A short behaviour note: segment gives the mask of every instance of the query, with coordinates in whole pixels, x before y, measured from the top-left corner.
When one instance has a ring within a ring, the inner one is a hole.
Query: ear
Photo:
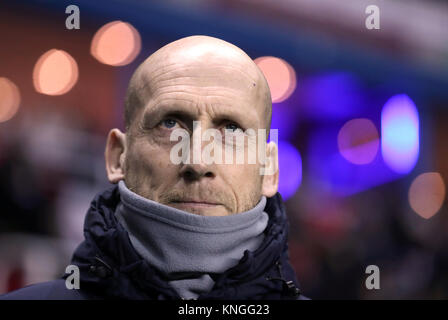
[[[126,134],[115,128],[110,131],[108,135],[105,152],[105,158],[106,168],[108,180],[112,183],[117,183],[121,180],[124,180],[124,167],[126,139]]]
[[[260,169],[260,174],[263,174],[262,190],[262,194],[268,198],[273,196],[277,193],[279,181],[279,171],[278,152],[278,148],[275,142],[271,141],[267,144],[266,151],[266,162],[265,167]]]

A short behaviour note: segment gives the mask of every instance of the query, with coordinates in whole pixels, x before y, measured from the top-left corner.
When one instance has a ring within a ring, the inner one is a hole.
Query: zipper
[[[282,271],[282,266],[280,260],[279,260],[275,263],[280,277],[279,278],[275,277],[266,277],[266,280],[271,281],[282,281],[283,287],[283,292],[284,292],[289,296],[297,298],[300,296],[301,292],[300,290],[295,284],[292,280],[285,280]]]

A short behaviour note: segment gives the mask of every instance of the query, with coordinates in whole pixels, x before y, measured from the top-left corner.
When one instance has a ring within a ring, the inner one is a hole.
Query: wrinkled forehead
[[[259,102],[262,95],[263,90],[258,80],[253,78],[241,69],[234,65],[221,62],[216,63],[202,61],[204,62],[184,63],[176,63],[159,65],[157,69],[145,74],[142,78],[142,82],[145,84],[143,93],[146,98],[155,98],[162,94],[172,91],[178,90],[185,93],[192,93],[199,94],[205,97],[210,96],[219,95],[220,91],[235,97],[235,99],[244,100],[253,104]]]
[[[140,78],[142,89],[141,93],[146,102],[148,98],[154,98],[163,93],[175,88],[181,88],[181,90],[198,92],[215,94],[214,89],[222,89],[234,95],[236,99],[244,101],[254,107],[260,105],[260,110],[264,102],[264,98],[268,89],[259,74],[256,66],[252,60],[248,60],[233,56],[224,55],[221,51],[219,55],[209,52],[201,52],[197,50],[187,50],[186,52],[180,51],[166,57],[153,60],[142,69]]]

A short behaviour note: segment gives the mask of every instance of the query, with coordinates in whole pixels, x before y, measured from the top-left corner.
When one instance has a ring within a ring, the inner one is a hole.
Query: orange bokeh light
[[[10,119],[17,113],[20,103],[20,93],[18,88],[13,82],[6,78],[0,76],[0,122],[4,122]]]
[[[100,28],[96,33],[93,38],[91,46],[91,53],[96,59],[102,63],[114,66],[121,66],[126,65],[133,61],[141,50],[141,38],[139,33],[133,26],[128,23],[120,21],[113,21]]]
[[[446,191],[444,182],[440,174],[436,172],[427,172],[419,175],[412,183],[409,190],[409,202],[411,207],[417,214],[426,219],[430,218],[439,211],[444,201]]]
[[[254,60],[263,73],[269,85],[271,94],[272,102],[276,103],[281,102],[287,99],[294,91],[296,87],[296,74],[292,66],[284,60],[276,57],[268,56],[260,57]]]
[[[38,60],[34,68],[33,75],[33,81],[36,91],[49,95],[61,95],[69,91],[75,84],[78,79],[78,67],[76,62],[71,55],[62,50],[52,49],[42,55]]]

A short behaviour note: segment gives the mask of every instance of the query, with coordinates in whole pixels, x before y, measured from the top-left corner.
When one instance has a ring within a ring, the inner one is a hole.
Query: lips
[[[219,203],[211,202],[203,200],[198,200],[188,199],[184,199],[186,200],[181,200],[171,201],[174,203],[191,205],[204,206],[213,206],[220,205]]]

